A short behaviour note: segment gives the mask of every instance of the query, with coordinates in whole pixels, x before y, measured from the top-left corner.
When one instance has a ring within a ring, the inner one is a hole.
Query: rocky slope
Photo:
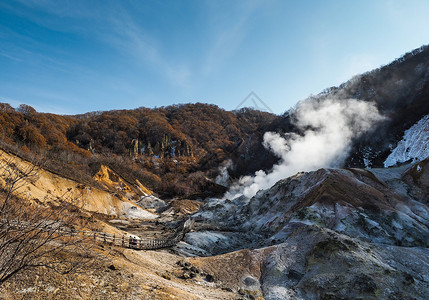
[[[24,184],[15,192],[25,199],[34,200],[43,203],[56,202],[64,200],[77,200],[84,210],[97,213],[118,217],[148,219],[153,219],[157,217],[155,214],[143,209],[134,202],[130,200],[132,195],[132,189],[121,180],[115,182],[108,180],[109,185],[104,189],[84,184],[75,180],[66,178],[42,168],[37,168],[37,180],[24,181]],[[0,150],[0,164],[6,168],[15,168],[24,171],[33,167],[32,163],[21,158],[13,154]],[[106,183],[108,179],[97,173],[96,179]],[[3,186],[7,172],[2,172],[0,179],[1,186]],[[123,190],[119,191],[114,191],[118,188]],[[111,188],[112,190],[107,189],[107,187]]]
[[[194,259],[195,263],[202,266],[230,283],[232,287],[252,293],[261,293],[265,299],[308,299],[355,298],[376,299],[382,298],[425,299],[429,296],[429,209],[425,196],[427,192],[429,161],[395,168],[366,170],[360,169],[321,169],[315,172],[301,173],[280,181],[270,189],[260,192],[251,199],[240,198],[232,200],[213,199],[207,202],[195,216],[203,231],[188,234],[186,240],[195,250],[200,249],[207,255],[225,253],[221,256]]]

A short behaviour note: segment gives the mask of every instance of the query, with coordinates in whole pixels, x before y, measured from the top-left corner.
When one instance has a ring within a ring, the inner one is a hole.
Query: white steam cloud
[[[228,169],[230,169],[233,167],[233,163],[231,159],[230,159],[226,161],[218,168],[219,174],[216,178],[216,183],[220,185],[227,186],[228,184],[229,176]]]
[[[353,99],[340,100],[332,99],[325,99],[321,101],[314,100],[301,102],[295,109],[293,113],[295,117],[295,125],[305,133],[301,135],[291,133],[284,138],[277,133],[267,132],[264,136],[264,146],[272,150],[280,159],[279,163],[275,165],[269,173],[260,170],[256,172],[254,176],[246,176],[241,178],[238,183],[232,186],[224,198],[231,199],[244,195],[249,198],[255,195],[259,190],[270,188],[278,181],[302,171],[310,171],[325,167],[339,167],[347,156],[352,138],[357,136],[370,129],[374,123],[383,119],[374,104]]]

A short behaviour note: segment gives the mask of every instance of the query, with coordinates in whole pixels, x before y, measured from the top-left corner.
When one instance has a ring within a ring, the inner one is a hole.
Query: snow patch
[[[399,163],[405,162],[411,160],[414,162],[422,160],[429,156],[429,115],[427,115],[419,121],[410,128],[405,131],[403,139],[399,142],[397,146],[387,158],[384,163],[384,166],[387,167],[393,166]]]
[[[137,204],[146,209],[156,209],[163,208],[167,206],[166,202],[152,195],[147,195],[145,196],[141,196],[140,199],[137,203]]]
[[[126,218],[133,219],[156,219],[157,217],[158,216],[128,202],[124,202],[122,206],[122,213]]]

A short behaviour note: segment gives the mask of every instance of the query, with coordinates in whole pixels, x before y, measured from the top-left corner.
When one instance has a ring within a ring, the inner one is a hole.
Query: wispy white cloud
[[[108,34],[100,33],[103,39],[127,55],[132,55],[136,60],[136,62],[149,66],[153,71],[158,72],[172,84],[176,86],[184,87],[188,87],[191,81],[192,72],[188,65],[182,62],[172,61],[166,55],[162,55],[161,46],[161,41],[152,37],[140,26],[138,26],[131,16],[127,12],[123,11],[121,13],[111,17],[109,21],[113,30]]]
[[[22,104],[25,104],[30,106],[34,108],[36,111],[41,112],[48,112],[58,114],[66,114],[63,107],[58,107],[60,106],[55,105],[55,101],[49,104],[42,105],[36,104],[30,101],[25,100],[21,100],[13,98],[0,96],[0,102],[10,104],[12,107],[17,108]]]
[[[13,55],[7,54],[9,53],[0,52],[0,56],[2,56],[8,58],[8,59],[16,61],[21,62],[24,60],[20,58]]]
[[[105,5],[99,6],[95,9],[91,9],[91,2],[87,1],[81,1],[77,0],[69,1],[45,0],[14,0],[18,3],[32,9],[36,9],[45,12],[49,14],[58,16],[63,18],[66,17],[84,19],[92,19],[96,17],[100,18],[103,14],[104,10],[108,3],[106,1]],[[47,19],[40,17],[42,18],[38,19],[45,24],[49,23]],[[19,11],[18,7],[15,11]],[[62,24],[57,24],[60,26]]]
[[[75,26],[80,22],[72,22],[70,26],[62,25],[63,29],[74,32],[80,32],[84,29],[87,35],[89,34],[105,43],[109,46],[119,50],[124,57],[130,56],[135,59],[136,64],[141,64],[143,68],[148,68],[153,72],[160,74],[169,83],[176,86],[186,87],[190,84],[191,70],[184,62],[171,61],[168,56],[162,54],[162,44],[160,38],[156,38],[152,36],[140,25],[134,20],[129,11],[114,2],[108,2],[96,9],[91,9],[89,3],[85,1],[85,5],[76,5],[72,2],[60,4],[55,1],[21,1],[26,4],[41,9],[49,13],[57,16],[83,20],[91,25],[85,28]],[[44,24],[51,27],[56,25],[52,24]]]
[[[22,101],[6,97],[0,96],[0,102],[5,103],[7,103],[14,107],[18,107],[19,105],[25,103]]]
[[[189,57],[183,58],[171,52],[169,41],[165,40],[165,36],[158,36],[146,28],[136,18],[136,13],[131,10],[132,5],[121,5],[116,2],[107,1],[96,9],[91,8],[91,3],[86,1],[80,2],[73,1],[59,2],[51,0],[16,0],[22,4],[32,9],[37,9],[58,18],[44,18],[34,14],[30,17],[37,23],[50,29],[82,34],[92,37],[117,50],[122,56],[134,58],[136,64],[130,67],[139,66],[161,76],[167,84],[186,89],[191,87],[201,76],[205,77],[222,68],[229,59],[234,56],[248,33],[249,20],[262,3],[258,0],[236,3],[232,5],[228,3],[227,9],[209,1],[199,7],[207,18],[202,20],[201,27],[196,30],[207,33],[208,45],[206,51],[194,52],[197,57],[193,57],[190,64]],[[51,62],[58,67],[62,62]],[[194,62],[200,61],[201,65]],[[71,69],[79,68],[78,65]],[[62,18],[65,22],[59,22]]]
[[[192,65],[187,61],[179,58],[170,52],[168,41],[163,40],[150,34],[147,30],[138,23],[129,12],[122,8],[116,7],[114,12],[104,16],[104,21],[109,23],[109,30],[100,31],[96,32],[103,40],[127,55],[131,55],[140,63],[159,73],[172,85],[184,88],[190,88],[200,76],[208,76],[223,66],[227,60],[234,55],[246,36],[250,18],[261,4],[261,0],[247,1],[241,5],[232,6],[235,13],[227,18],[222,18],[226,11],[217,9],[209,2],[208,6],[202,8],[207,16],[214,24],[214,29],[210,31],[207,23],[200,24],[202,28],[209,36],[208,51],[197,53],[203,65]]]
[[[236,7],[233,14],[226,18],[224,17],[226,13],[223,9],[217,10],[213,6],[208,8],[211,10],[212,15],[211,17],[216,26],[210,48],[206,56],[202,70],[203,74],[207,75],[219,69],[228,59],[234,55],[248,33],[248,27],[250,18],[260,5],[262,1],[256,0],[247,2],[242,6]]]
[[[15,99],[15,98],[6,97],[0,96],[0,102],[7,103],[11,105],[12,107],[16,108],[23,104],[29,105],[39,112],[48,112],[58,114],[71,114],[75,112],[69,112],[64,110],[64,107],[55,104],[56,102],[57,101],[53,101],[48,104],[36,104],[31,101]],[[58,101],[62,96],[60,95],[56,95],[56,97],[50,99],[54,99]],[[52,93],[49,95],[54,96]]]

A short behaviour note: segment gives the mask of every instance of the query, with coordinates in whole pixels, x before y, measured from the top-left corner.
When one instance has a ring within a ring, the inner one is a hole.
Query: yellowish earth
[[[118,217],[145,219],[154,219],[158,216],[146,210],[145,210],[132,201],[114,194],[108,191],[86,185],[70,179],[65,178],[44,169],[37,169],[37,180],[27,180],[15,193],[20,197],[29,200],[37,200],[45,203],[50,201],[55,203],[61,199],[72,201],[78,201],[84,210],[103,214]],[[10,153],[0,150],[0,163],[4,166],[11,168],[17,168],[19,173],[30,169],[34,166],[29,162]],[[4,187],[6,172],[0,175],[0,184]],[[104,182],[113,181],[108,178],[103,178],[101,173],[96,177]],[[104,166],[100,172],[109,172]]]

